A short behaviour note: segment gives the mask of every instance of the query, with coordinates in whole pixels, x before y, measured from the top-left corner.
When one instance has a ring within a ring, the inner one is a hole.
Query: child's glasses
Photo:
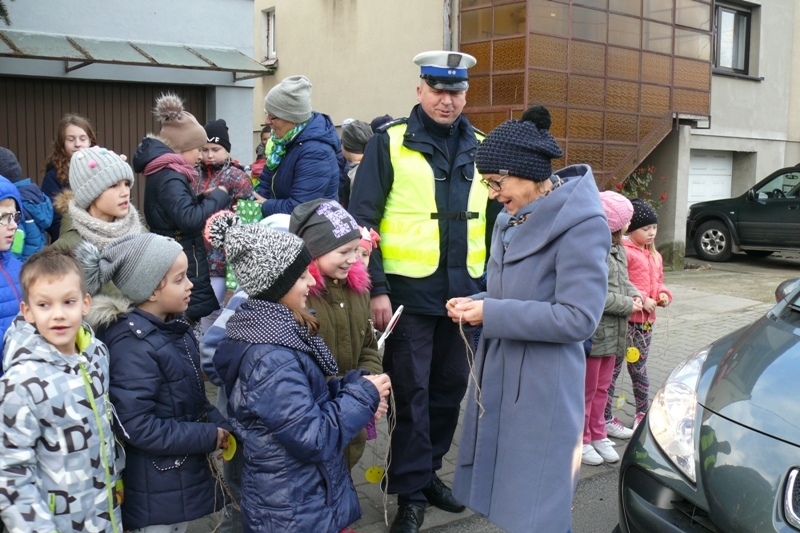
[[[16,212],[0,213],[0,225],[7,226],[11,224],[12,220],[15,224],[19,224],[21,217],[21,212],[17,211]]]

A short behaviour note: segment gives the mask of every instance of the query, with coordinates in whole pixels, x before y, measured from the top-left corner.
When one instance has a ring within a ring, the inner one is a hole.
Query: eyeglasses
[[[502,176],[501,178],[495,181],[489,181],[483,178],[480,179],[480,183],[488,189],[490,188],[497,192],[501,191],[501,182],[510,176],[507,170],[499,170],[498,174]]]
[[[280,118],[276,116],[272,115],[265,109],[264,110],[264,114],[265,114],[267,119],[269,122],[273,122],[276,120],[280,120]]]
[[[21,212],[17,211],[16,212],[4,213],[0,213],[0,225],[7,226],[11,224],[12,220],[15,224],[19,224],[21,217]]]

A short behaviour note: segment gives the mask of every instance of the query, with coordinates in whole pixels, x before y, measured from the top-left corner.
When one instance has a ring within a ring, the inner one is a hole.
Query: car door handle
[[[796,210],[800,208],[800,205],[796,204],[792,204],[788,206],[789,211],[790,210]]]

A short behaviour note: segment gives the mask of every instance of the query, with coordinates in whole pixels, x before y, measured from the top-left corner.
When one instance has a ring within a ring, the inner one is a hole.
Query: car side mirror
[[[800,278],[795,278],[786,280],[780,284],[776,289],[775,294],[776,302],[779,303],[782,301],[797,288],[800,284]]]
[[[756,199],[756,194],[754,190],[755,189],[751,189],[747,191],[746,195],[746,199],[749,201],[755,201]]]

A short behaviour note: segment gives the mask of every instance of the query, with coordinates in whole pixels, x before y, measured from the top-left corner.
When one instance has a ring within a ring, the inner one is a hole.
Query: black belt
[[[479,213],[477,212],[461,211],[463,212],[443,212],[431,213],[431,219],[440,220],[464,220],[475,219],[479,218]]]

